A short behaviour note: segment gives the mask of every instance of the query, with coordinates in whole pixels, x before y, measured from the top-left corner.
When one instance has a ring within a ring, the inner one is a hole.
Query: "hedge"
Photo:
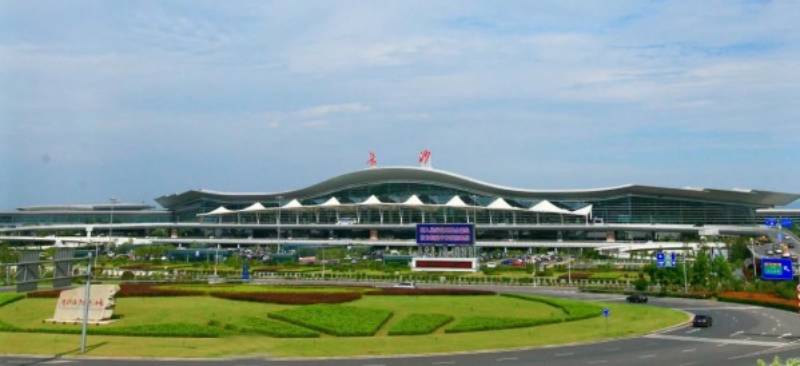
[[[247,324],[238,326],[230,324],[225,325],[225,329],[237,330],[244,333],[254,333],[279,338],[315,338],[321,336],[316,332],[293,324],[253,317],[245,319]]]
[[[373,336],[387,320],[392,316],[392,312],[387,310],[337,305],[319,304],[287,309],[267,314],[271,318],[281,320],[336,336]]]
[[[119,327],[91,327],[87,330],[89,334],[96,335],[130,336],[151,337],[173,337],[196,338],[216,338],[222,336],[222,330],[215,328],[201,325],[184,323],[172,323],[168,324],[160,324]],[[80,334],[82,329],[76,328],[22,328],[0,321],[0,331],[7,332],[38,333],[67,334]]]
[[[208,294],[213,297],[232,300],[250,301],[255,302],[273,303],[293,305],[328,304],[334,304],[348,302],[360,299],[362,294],[355,292],[336,292],[332,293],[328,292],[242,292],[215,291]]]
[[[458,289],[436,288],[417,288],[413,289],[409,288],[379,288],[381,289],[364,292],[367,295],[389,295],[412,296],[416,295],[429,296],[436,296],[440,295],[445,296],[465,296],[488,295],[495,295],[496,293],[492,291],[472,289]]]
[[[197,290],[176,289],[170,288],[163,288],[154,284],[136,283],[122,283],[120,286],[120,290],[116,296],[119,297],[168,297],[191,296],[206,296],[205,292]]]
[[[794,312],[798,311],[798,305],[796,301],[784,299],[770,294],[747,292],[723,292],[718,295],[718,301],[730,302],[753,305],[775,308]]]
[[[602,307],[578,301],[564,299],[515,294],[502,294],[502,296],[523,300],[543,303],[561,310],[566,314],[564,321],[572,321],[586,319],[602,315]]]
[[[558,323],[562,321],[562,318],[542,318],[538,319],[522,318],[498,317],[473,316],[462,318],[452,326],[444,330],[447,333],[456,333],[480,331],[484,331],[519,328]]]
[[[453,320],[452,316],[441,314],[419,314],[415,313],[407,316],[392,326],[387,333],[390,335],[420,335],[429,334]]]

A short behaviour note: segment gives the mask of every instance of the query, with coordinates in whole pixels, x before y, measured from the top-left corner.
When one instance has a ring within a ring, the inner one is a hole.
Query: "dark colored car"
[[[711,327],[713,322],[713,320],[711,316],[705,315],[695,315],[695,316],[692,322],[693,327]]]
[[[627,302],[632,303],[647,303],[648,299],[649,298],[645,295],[641,294],[634,294],[630,295],[626,298]]]

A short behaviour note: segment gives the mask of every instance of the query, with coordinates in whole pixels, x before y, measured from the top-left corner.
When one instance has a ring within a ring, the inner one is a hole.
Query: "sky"
[[[109,198],[154,204],[154,197],[192,189],[270,192],[299,188],[342,173],[366,168],[369,150],[376,153],[379,166],[415,165],[421,149],[432,150],[432,166],[489,182],[523,188],[593,188],[633,183],[681,187],[750,188],[800,193],[800,2],[794,1],[489,1],[130,1],[0,1],[0,210],[38,204],[107,202]]]

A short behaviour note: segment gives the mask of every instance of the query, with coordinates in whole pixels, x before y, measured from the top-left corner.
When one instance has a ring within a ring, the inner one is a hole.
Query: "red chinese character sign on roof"
[[[372,151],[370,151],[369,154],[369,158],[367,161],[368,166],[371,168],[375,167],[377,164],[377,159],[375,153]]]
[[[430,163],[431,151],[427,149],[424,149],[424,150],[420,152],[418,161],[422,167],[430,167]]]

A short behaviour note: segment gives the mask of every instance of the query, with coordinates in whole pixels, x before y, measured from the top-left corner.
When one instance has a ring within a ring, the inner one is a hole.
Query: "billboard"
[[[793,279],[793,275],[792,260],[789,258],[761,258],[761,278],[764,280],[780,281],[791,280]]]
[[[422,245],[472,245],[475,241],[475,233],[473,224],[417,224],[416,229],[416,243]]]

